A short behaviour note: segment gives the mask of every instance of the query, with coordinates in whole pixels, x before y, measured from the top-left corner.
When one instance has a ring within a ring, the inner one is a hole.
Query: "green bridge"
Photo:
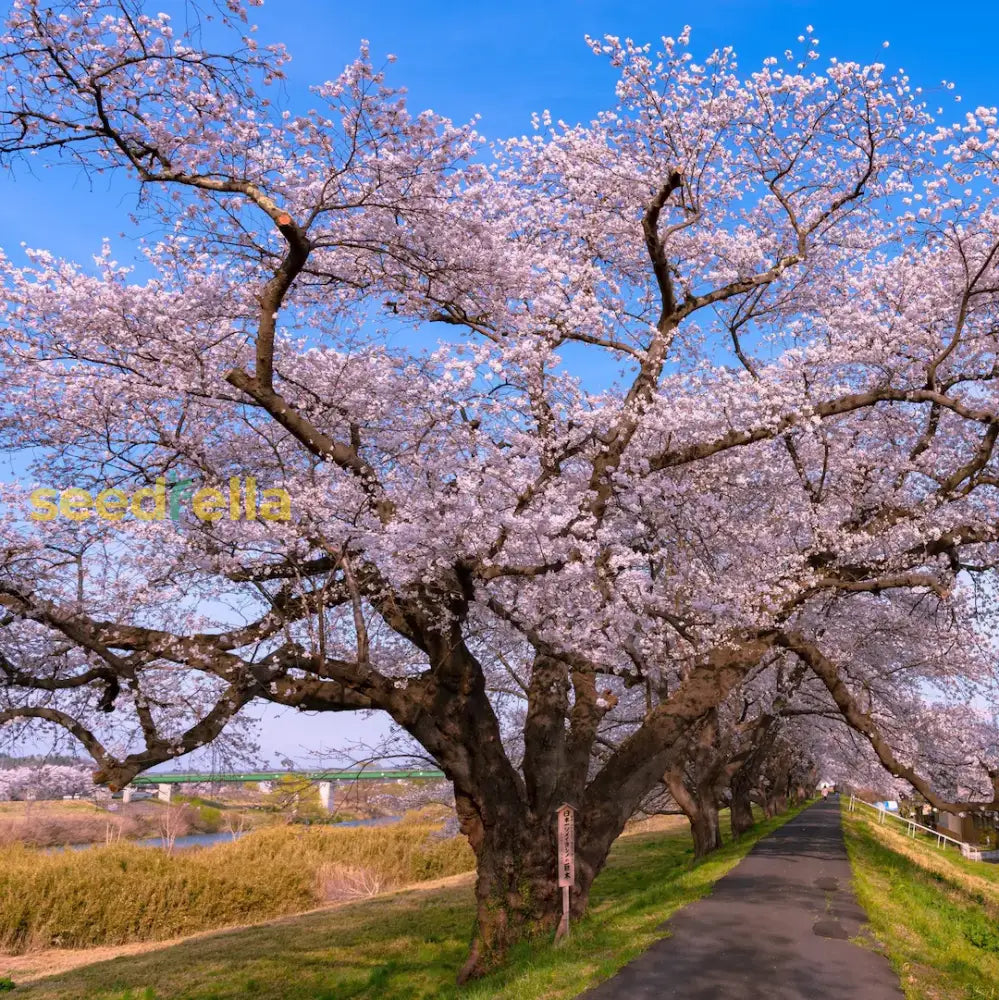
[[[420,780],[442,780],[445,776],[442,771],[431,769],[352,769],[346,770],[298,771],[267,771],[236,773],[216,773],[186,772],[164,773],[148,772],[135,778],[123,791],[123,801],[130,802],[135,788],[156,787],[159,800],[167,803],[171,802],[173,786],[185,784],[256,783],[264,786],[291,777],[317,783],[321,802],[326,811],[333,811],[335,790],[337,782]]]
[[[439,780],[445,777],[441,770],[356,770],[295,771],[283,771],[232,773],[148,773],[138,776],[130,783],[134,786],[158,786],[162,784],[211,783],[229,782],[238,783],[261,783],[278,781],[289,776],[314,781],[399,780]]]

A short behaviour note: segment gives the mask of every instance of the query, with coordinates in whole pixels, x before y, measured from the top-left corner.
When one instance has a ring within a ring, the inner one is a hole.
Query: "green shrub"
[[[985,913],[966,913],[962,928],[964,936],[972,945],[983,950],[992,952],[999,953],[999,929],[992,924]]]
[[[218,808],[210,805],[202,804],[196,805],[197,813],[197,825],[203,832],[210,833],[218,832],[222,828],[223,822],[223,812]]]
[[[347,811],[338,811],[330,818],[330,821],[333,825],[356,821],[363,818],[357,814]]]
[[[207,833],[215,833],[222,829],[224,821],[224,815],[221,809],[196,797],[178,795],[174,797],[174,803],[186,806],[191,814],[192,825],[198,832]]]

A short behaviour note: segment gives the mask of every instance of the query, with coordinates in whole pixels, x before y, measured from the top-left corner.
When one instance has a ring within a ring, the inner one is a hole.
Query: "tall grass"
[[[388,888],[471,870],[474,860],[464,838],[440,839],[434,835],[440,825],[419,817],[390,826],[358,829],[282,827],[259,830],[233,843],[173,854],[127,844],[56,854],[44,854],[18,846],[0,849],[0,950],[13,953],[47,947],[80,948],[173,937],[207,929],[236,925],[313,908],[335,896]]]

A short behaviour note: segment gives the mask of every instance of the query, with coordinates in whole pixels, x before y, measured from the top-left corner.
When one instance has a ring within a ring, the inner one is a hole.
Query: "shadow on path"
[[[850,868],[842,832],[838,796],[813,805],[759,843],[734,870],[717,882],[711,895],[680,910],[666,925],[672,936],[658,942],[608,981],[581,995],[588,1000],[796,1000],[901,1000],[903,993],[886,957],[851,942],[866,920],[852,890]]]

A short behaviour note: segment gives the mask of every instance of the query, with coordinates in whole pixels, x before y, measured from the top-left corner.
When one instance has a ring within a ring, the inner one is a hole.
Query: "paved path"
[[[582,996],[590,1000],[807,1000],[900,1000],[903,996],[896,976],[884,956],[850,942],[866,920],[851,888],[851,872],[842,833],[838,797],[817,803],[759,843],[736,868],[717,882],[711,895],[678,911],[667,924],[672,936],[658,942],[612,978]]]

